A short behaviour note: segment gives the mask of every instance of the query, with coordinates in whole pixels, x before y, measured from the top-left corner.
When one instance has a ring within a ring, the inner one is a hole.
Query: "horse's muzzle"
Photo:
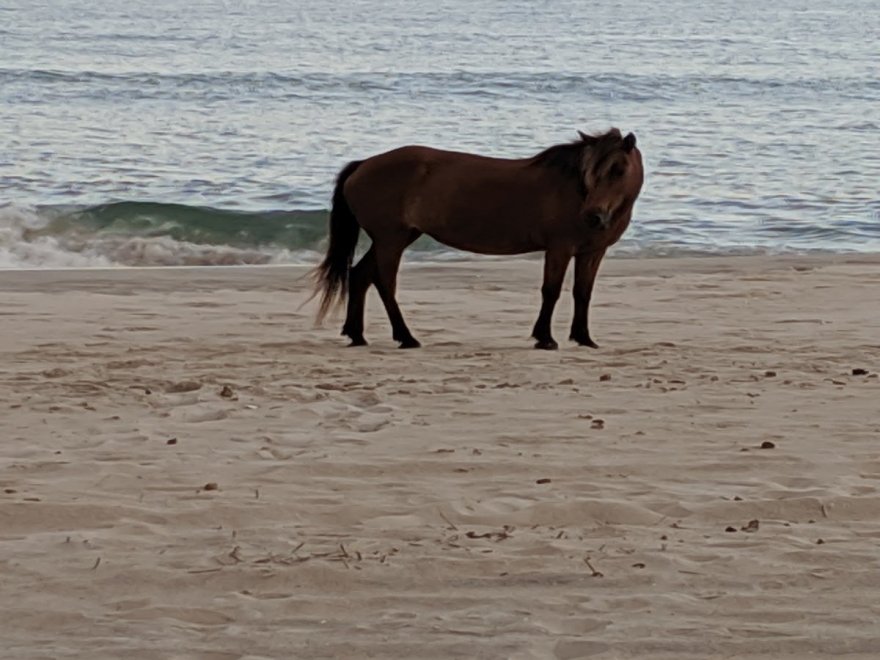
[[[613,213],[605,211],[603,212],[593,212],[588,214],[586,218],[588,224],[590,228],[603,229],[607,228],[611,223]]]

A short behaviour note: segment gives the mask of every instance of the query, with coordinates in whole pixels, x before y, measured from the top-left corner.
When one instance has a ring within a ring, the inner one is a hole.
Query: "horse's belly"
[[[410,206],[409,221],[416,227],[436,240],[455,249],[485,254],[502,255],[520,254],[543,249],[541,238],[543,234],[543,210],[531,199],[511,199],[509,192],[507,198],[502,200],[489,200],[476,195],[463,195],[459,197],[435,195],[422,197],[419,202]]]
[[[507,255],[520,254],[542,249],[540,242],[534,232],[534,226],[530,223],[517,223],[501,217],[482,217],[465,214],[457,216],[439,217],[430,215],[417,219],[413,222],[419,229],[441,243],[459,250],[495,255]]]

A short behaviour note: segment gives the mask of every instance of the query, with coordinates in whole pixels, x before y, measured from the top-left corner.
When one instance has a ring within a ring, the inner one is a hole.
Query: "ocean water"
[[[327,210],[335,173],[347,162],[410,142],[517,158],[574,138],[577,130],[594,131],[616,126],[636,134],[645,159],[646,179],[631,227],[612,255],[880,250],[880,5],[874,0],[766,0],[587,2],[568,0],[352,0],[343,3],[309,0],[223,2],[152,0],[0,0],[0,268],[313,262],[325,239]],[[410,259],[469,258],[423,240]]]

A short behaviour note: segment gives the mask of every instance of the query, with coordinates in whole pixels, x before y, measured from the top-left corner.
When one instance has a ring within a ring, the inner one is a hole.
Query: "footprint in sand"
[[[226,418],[228,414],[225,410],[221,409],[213,408],[206,406],[200,406],[193,410],[188,410],[184,412],[181,418],[183,422],[196,423],[200,423],[214,421],[218,421]]]
[[[612,622],[605,620],[595,619],[587,617],[567,617],[557,616],[541,615],[532,619],[533,623],[548,632],[555,635],[584,635],[605,629]]]
[[[134,620],[152,620],[163,619],[199,625],[227,625],[235,619],[219,611],[199,608],[165,607],[145,607],[138,609],[130,609],[119,617]]]
[[[189,423],[201,423],[221,420],[228,417],[227,407],[220,404],[202,402],[197,392],[173,395],[165,395],[161,401],[157,401],[153,405],[158,408],[167,410],[163,416]]]
[[[559,660],[572,660],[589,657],[603,653],[609,649],[611,645],[600,642],[573,640],[564,640],[558,642],[554,649],[554,656]]]
[[[392,406],[383,403],[380,397],[373,391],[341,391],[329,399],[319,402],[312,406],[312,410],[319,413],[321,420],[319,426],[327,428],[345,429],[363,433],[373,433],[389,425],[392,421],[394,410]]]
[[[293,453],[285,452],[273,448],[264,446],[257,451],[257,455],[266,460],[278,460],[282,461],[292,459]]]

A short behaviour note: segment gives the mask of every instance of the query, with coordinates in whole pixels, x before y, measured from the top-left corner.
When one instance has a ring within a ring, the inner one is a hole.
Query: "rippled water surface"
[[[6,0],[0,6],[0,266],[123,263],[197,263],[295,260],[300,250],[318,248],[325,226],[325,211],[334,174],[346,161],[410,142],[503,156],[526,156],[585,132],[616,126],[636,133],[646,162],[646,180],[633,223],[618,253],[746,252],[764,249],[879,250],[880,242],[880,5],[870,0],[674,2],[489,1],[225,2]],[[193,232],[196,215],[205,227]]]

